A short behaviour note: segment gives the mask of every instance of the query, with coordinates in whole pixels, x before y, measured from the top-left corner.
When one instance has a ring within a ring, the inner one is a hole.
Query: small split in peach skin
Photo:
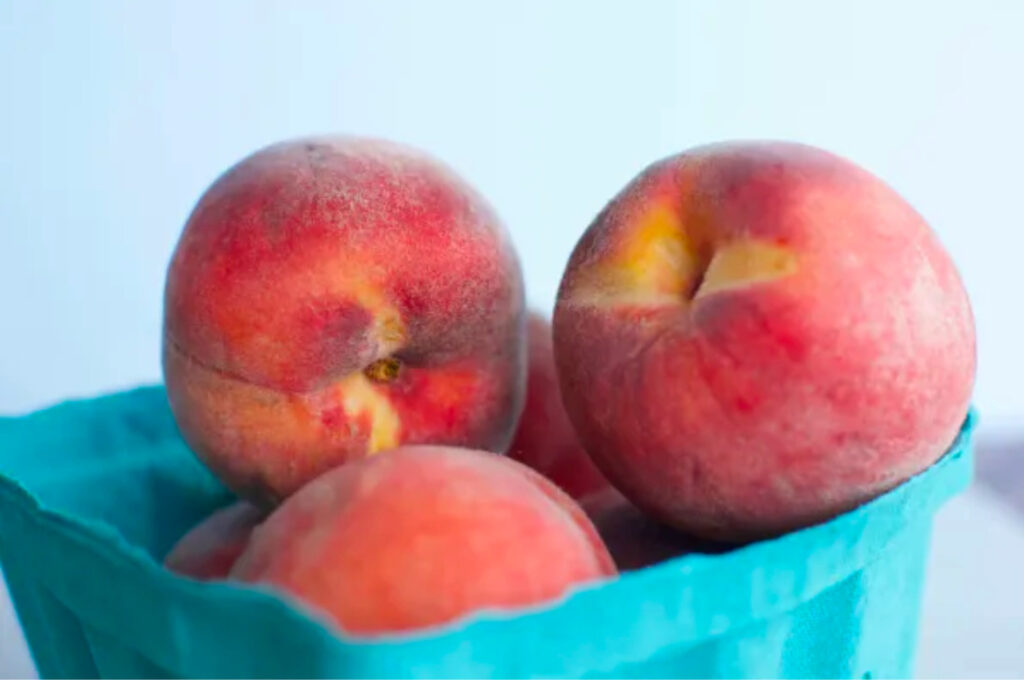
[[[267,516],[262,510],[244,501],[240,501],[219,510],[194,527],[181,538],[164,559],[165,566],[173,572],[200,580],[220,580],[226,578],[235,562],[247,546],[251,532]]]
[[[169,399],[184,438],[206,464],[237,493],[261,505],[272,505],[331,467],[406,443],[451,444],[504,452],[512,438],[524,394],[525,322],[521,268],[503,226],[483,198],[445,166],[417,151],[384,141],[349,138],[312,138],[278,144],[259,151],[230,169],[208,189],[190,216],[170,264],[165,293],[163,364]]]
[[[550,323],[537,313],[530,313],[527,324],[527,383],[525,404],[508,456],[528,465],[553,481],[575,499],[607,487],[607,482],[580,444],[563,406],[555,367]]]
[[[813,147],[781,142],[737,142],[697,148],[653,164],[622,190],[594,220],[575,248],[562,281],[554,316],[555,355],[565,407],[585,448],[612,483],[640,508],[679,528],[714,540],[743,541],[775,535],[830,518],[869,500],[932,464],[951,444],[965,416],[975,373],[975,334],[969,302],[953,262],[923,218],[882,181],[846,160]]]
[[[290,497],[259,528],[231,573],[233,579],[277,587],[330,617],[342,629],[355,635],[405,631],[442,624],[483,608],[507,609],[546,602],[562,596],[571,586],[614,576],[615,566],[594,527],[574,501],[541,475],[507,457],[455,447],[405,446],[331,470]]]

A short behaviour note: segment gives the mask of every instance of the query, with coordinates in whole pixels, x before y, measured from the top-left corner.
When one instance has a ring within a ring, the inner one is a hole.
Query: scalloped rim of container
[[[870,502],[821,524],[718,554],[688,554],[608,580],[573,588],[561,598],[528,608],[480,610],[443,626],[397,635],[356,637],[339,630],[324,617],[284,594],[267,588],[222,582],[204,583],[173,575],[106,522],[77,518],[45,507],[18,482],[0,474],[0,498],[20,515],[3,521],[20,520],[27,531],[56,531],[91,558],[107,564],[124,579],[122,586],[159,588],[185,600],[214,598],[226,607],[258,607],[282,618],[353,663],[356,669],[379,654],[388,657],[389,664],[412,668],[447,638],[457,645],[458,634],[473,629],[474,656],[512,653],[507,642],[513,638],[524,650],[556,630],[567,651],[557,659],[557,672],[573,676],[647,659],[658,650],[699,642],[763,618],[772,617],[793,608],[853,574],[878,557],[883,548],[915,519],[927,519],[971,478],[971,435],[977,424],[977,413],[972,407],[948,452],[929,468]],[[112,635],[119,634],[85,614],[99,604],[92,595],[64,587],[53,594],[91,624]],[[138,650],[166,669],[178,667],[167,647],[144,643]],[[531,659],[531,671],[554,672],[554,667],[538,668],[537,659]],[[107,600],[101,604],[114,611],[126,603]],[[724,580],[736,586],[726,593],[718,586]],[[591,623],[585,629],[571,624],[582,619]],[[614,606],[618,616],[606,616],[609,604]],[[606,642],[614,641],[615,652],[610,655]]]

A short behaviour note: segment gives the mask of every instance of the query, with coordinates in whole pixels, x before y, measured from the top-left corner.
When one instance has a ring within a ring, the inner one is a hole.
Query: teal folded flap
[[[179,435],[162,388],[148,387],[91,400],[68,402],[22,418],[0,418],[0,473],[29,491],[42,506],[78,518],[100,521],[118,529],[129,542],[145,549],[159,559],[189,527],[232,499],[230,494],[189,451]]]
[[[809,654],[809,667],[799,664],[802,636],[810,644],[823,644],[819,627],[838,629],[831,643],[851,650],[843,658],[858,659],[858,643],[870,625],[877,641],[879,630],[901,631],[890,651],[876,641],[879,651],[862,662],[881,676],[907,667],[907,643],[894,644],[915,630],[920,580],[905,575],[920,573],[932,513],[969,480],[971,415],[950,452],[927,471],[863,507],[821,525],[719,555],[689,555],[594,586],[577,589],[562,601],[529,611],[480,613],[456,624],[419,634],[366,640],[343,637],[292,603],[264,591],[225,584],[203,584],[176,577],[159,567],[158,559],[190,525],[232,499],[181,443],[160,388],[147,388],[90,401],[69,403],[23,418],[0,421],[0,558],[18,578],[11,588],[21,616],[30,591],[55,600],[79,622],[95,674],[126,666],[169,675],[234,676],[528,676],[571,677],[612,674],[618,669],[642,676],[662,667],[682,676],[686,668],[724,669],[729,659],[742,659],[751,673],[842,675],[851,669],[821,666],[824,656]],[[40,633],[47,620],[23,621],[38,662]],[[889,583],[889,593],[873,593],[871,583]]]

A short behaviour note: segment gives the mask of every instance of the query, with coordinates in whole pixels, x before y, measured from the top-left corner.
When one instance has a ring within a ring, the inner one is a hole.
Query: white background
[[[217,174],[251,150],[284,137],[334,131],[390,137],[425,148],[449,162],[488,196],[507,223],[521,254],[532,304],[550,309],[564,260],[584,226],[608,198],[649,161],[696,144],[728,138],[786,138],[817,144],[846,155],[890,181],[929,219],[961,267],[975,310],[981,347],[977,397],[988,431],[1005,431],[1024,418],[1024,321],[1021,272],[1024,135],[1024,2],[857,2],[507,2],[102,3],[6,1],[0,11],[0,412],[23,412],[68,396],[87,395],[159,379],[158,343],[163,272],[176,237],[195,200]],[[970,533],[972,510],[963,510],[960,527]]]

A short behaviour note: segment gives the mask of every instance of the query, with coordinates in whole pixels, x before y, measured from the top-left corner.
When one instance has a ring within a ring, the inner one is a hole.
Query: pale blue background
[[[851,157],[892,182],[933,223],[963,270],[976,309],[982,358],[977,397],[989,422],[1024,415],[1024,318],[1020,306],[1024,137],[1024,3],[862,3],[774,2],[671,3],[201,2],[7,2],[0,3],[0,332],[0,411],[22,410],[71,394],[87,394],[157,378],[161,288],[165,264],[179,230],[195,200],[216,174],[254,148],[285,137],[329,130],[381,135],[420,145],[449,161],[488,196],[509,225],[522,254],[531,300],[549,307],[566,257],[586,222],[619,187],[650,160],[695,144],[733,137],[784,137],[819,144]]]
[[[335,2],[0,2],[0,412],[25,411],[67,396],[86,395],[158,379],[160,300],[165,265],[182,224],[201,191],[228,165],[263,144],[300,134],[335,131],[386,136],[424,147],[451,163],[495,203],[519,247],[533,304],[550,309],[564,261],[581,230],[607,199],[650,160],[699,143],[735,137],[783,137],[825,146],[857,161],[887,179],[930,220],[961,267],[976,311],[982,360],[976,394],[987,428],[1006,428],[1024,419],[1023,201],[1024,197],[1024,2],[654,2]],[[940,668],[957,668],[948,656]]]

